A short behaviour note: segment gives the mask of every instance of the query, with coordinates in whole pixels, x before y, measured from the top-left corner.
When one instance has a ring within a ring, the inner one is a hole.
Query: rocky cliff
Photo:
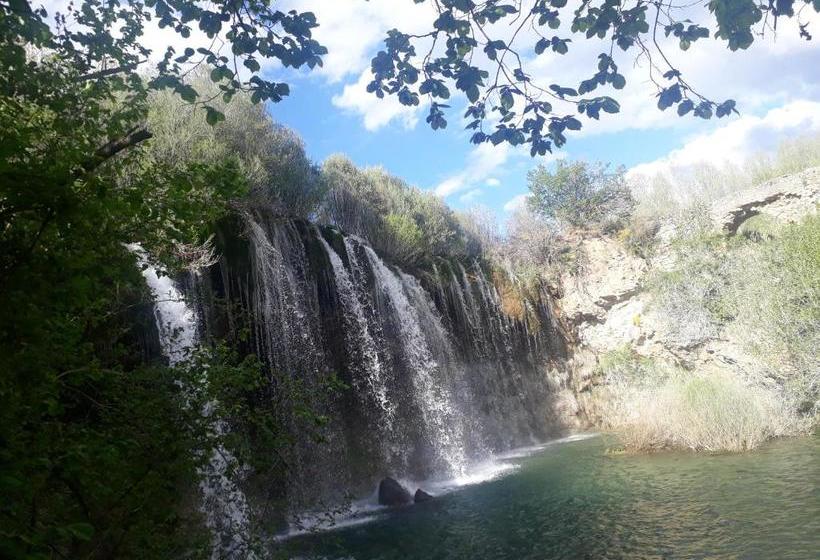
[[[655,359],[689,369],[716,368],[734,373],[742,372],[750,367],[749,358],[740,346],[724,328],[708,329],[698,323],[698,317],[690,317],[688,332],[672,331],[652,301],[647,285],[654,273],[673,268],[677,257],[673,247],[681,232],[675,222],[670,220],[659,225],[651,257],[645,258],[630,252],[618,239],[592,234],[578,242],[584,264],[573,274],[567,273],[561,278],[562,296],[557,305],[574,342],[574,350],[568,366],[573,371],[574,387],[581,408],[594,423],[595,415],[586,405],[590,389],[597,383],[596,374],[599,358],[608,352],[628,347],[637,355]],[[744,227],[756,215],[776,225],[794,222],[820,209],[820,168],[813,168],[797,174],[777,178],[753,188],[732,194],[713,202],[703,214],[711,234],[726,236],[750,235]]]

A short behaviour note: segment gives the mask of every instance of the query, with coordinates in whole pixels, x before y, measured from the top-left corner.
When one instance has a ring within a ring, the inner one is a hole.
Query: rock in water
[[[378,498],[379,505],[395,506],[408,504],[412,502],[412,498],[409,492],[398,482],[394,478],[386,477],[379,483]]]
[[[433,496],[427,493],[421,489],[417,489],[414,496],[414,502],[417,503],[425,502],[433,499]]]

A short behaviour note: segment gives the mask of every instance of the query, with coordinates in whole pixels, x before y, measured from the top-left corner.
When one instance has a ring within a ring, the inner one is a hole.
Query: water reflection
[[[779,441],[751,454],[711,456],[675,453],[636,456],[607,454],[607,439],[597,438],[549,446],[535,456],[518,460],[522,465],[509,476],[454,491],[432,502],[390,513],[374,523],[326,534],[301,538],[288,543],[292,554],[310,557],[372,559],[426,558],[456,559],[639,558],[812,559],[820,557],[820,436]]]

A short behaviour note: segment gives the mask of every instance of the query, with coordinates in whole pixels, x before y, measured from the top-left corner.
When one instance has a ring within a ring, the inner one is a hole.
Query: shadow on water
[[[291,557],[310,558],[400,559],[567,559],[630,558],[811,559],[820,557],[820,435],[805,438],[776,441],[755,452],[727,455],[704,455],[672,452],[647,455],[609,455],[605,436],[548,446],[531,457],[507,459],[521,464],[509,475],[447,493],[428,503],[392,511],[367,524],[292,539],[285,544]]]

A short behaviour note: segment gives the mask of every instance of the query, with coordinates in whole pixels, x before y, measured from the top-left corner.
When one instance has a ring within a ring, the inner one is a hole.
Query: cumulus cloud
[[[488,143],[483,143],[473,148],[467,158],[467,162],[463,170],[445,179],[435,187],[435,192],[438,196],[445,197],[461,191],[473,188],[492,179],[491,175],[504,166],[514,153],[513,148],[506,144],[495,146]]]
[[[491,178],[486,179],[485,184],[486,185],[490,187],[496,187],[501,185],[501,184],[500,180],[494,177],[489,177]]]
[[[527,201],[528,195],[526,194],[517,195],[504,204],[503,208],[505,212],[511,213],[516,211],[525,207]]]
[[[374,131],[396,120],[406,129],[413,129],[418,121],[420,112],[426,107],[426,102],[414,107],[402,105],[395,97],[387,97],[380,99],[366,91],[366,86],[372,79],[372,73],[367,69],[359,77],[358,81],[352,84],[345,85],[341,93],[332,97],[333,105],[347,112],[362,116],[364,127],[369,131]]]
[[[318,72],[332,83],[337,83],[350,76],[358,76],[369,67],[371,58],[376,54],[389,29],[397,28],[410,33],[428,32],[436,17],[432,3],[417,4],[407,1],[385,0],[370,0],[366,2],[359,0],[287,0],[280,9],[287,10],[309,11],[315,13],[319,26],[314,31],[314,37],[330,51],[324,58],[324,66]]]
[[[708,133],[695,136],[689,140],[681,147],[654,161],[634,166],[629,172],[630,176],[670,175],[686,171],[705,163],[720,166],[727,164],[739,165],[758,152],[773,152],[779,144],[788,138],[820,132],[820,102],[801,100],[791,102],[777,108],[771,109],[762,116],[746,115],[725,124]]]
[[[758,38],[750,49],[729,53],[724,42],[711,39],[695,42],[684,54],[672,38],[657,37],[673,65],[682,71],[688,82],[704,95],[719,101],[730,98],[735,99],[741,112],[751,112],[800,98],[820,98],[820,74],[806,69],[820,67],[820,51],[814,42],[800,39],[797,18],[781,18],[776,36],[769,29],[765,38]],[[635,59],[633,51],[627,54],[616,49],[614,57],[627,81],[627,87],[620,91],[607,87],[596,90],[592,95],[610,95],[619,101],[622,110],[616,114],[602,114],[598,121],[581,116],[584,127],[575,137],[612,133],[630,129],[641,130],[663,128],[673,128],[685,131],[703,123],[698,118],[678,118],[673,108],[663,112],[657,108],[656,87],[651,81],[649,64],[646,59]],[[574,86],[594,73],[597,54],[610,52],[610,44],[594,37],[589,39],[574,35],[567,55],[561,56],[548,51],[525,62],[535,83]],[[689,16],[695,21],[709,21],[714,19],[703,7],[696,7]],[[820,30],[820,15],[806,10],[804,21],[812,29]],[[654,76],[658,82],[666,82],[655,69]],[[556,104],[556,109],[571,112],[571,108]]]

